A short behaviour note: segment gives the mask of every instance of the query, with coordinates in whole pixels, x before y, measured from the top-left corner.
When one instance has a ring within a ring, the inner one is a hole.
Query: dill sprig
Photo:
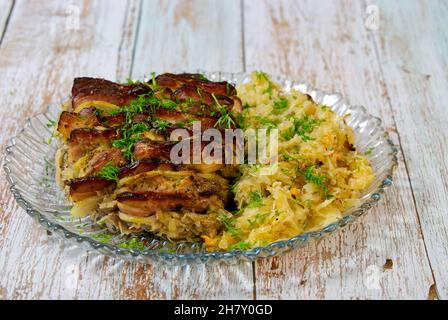
[[[90,236],[94,239],[102,243],[108,243],[113,237],[113,235],[111,234],[103,233],[100,233]]]
[[[121,83],[125,85],[130,85],[139,84],[142,82],[138,80],[134,80],[130,78],[127,78],[125,82]]]
[[[271,98],[273,91],[273,86],[272,81],[271,81],[269,76],[265,72],[261,71],[256,71],[255,73],[258,79],[262,81],[266,81],[268,83],[268,87],[265,89],[263,93],[268,93],[268,94]]]
[[[277,128],[277,124],[272,120],[266,117],[258,116],[257,118],[258,122],[262,125],[267,129],[269,130],[272,129]]]
[[[57,122],[54,120],[49,120],[47,124],[46,123],[47,128],[50,128],[55,126]]]
[[[255,219],[248,219],[248,221],[250,225],[254,225],[259,223],[263,223],[265,219],[269,216],[269,213],[263,213],[265,214],[259,213],[257,213],[254,218]]]
[[[327,179],[327,175],[319,174],[320,173],[315,173],[315,166],[309,166],[311,167],[307,167],[304,173],[305,180],[314,184],[318,187],[322,194],[325,199],[329,199],[333,197],[330,193],[329,195],[329,190],[327,186],[326,187],[325,182]]]
[[[230,246],[230,250],[245,250],[249,248],[251,248],[250,247],[249,243],[244,241],[240,241]]]
[[[373,147],[371,147],[367,149],[364,153],[364,155],[371,155],[373,151]]]
[[[112,144],[113,147],[122,149],[123,154],[127,159],[132,160],[133,156],[132,150],[134,145],[137,141],[141,140],[141,133],[149,130],[151,128],[145,123],[142,122],[128,125],[120,129],[119,130],[122,135],[122,138],[113,141]]]
[[[301,119],[293,118],[293,126],[288,129],[282,133],[282,137],[286,140],[289,140],[293,138],[296,133],[299,136],[305,141],[314,140],[309,135],[314,129],[317,125],[321,123],[321,121],[317,119],[313,118],[308,115],[304,115]]]
[[[171,123],[165,120],[161,119],[153,119],[152,124],[153,128],[155,129],[157,133],[164,132],[171,126]]]
[[[238,228],[235,227],[235,220],[231,218],[224,214],[220,214],[218,218],[224,225],[226,229],[226,231],[230,233],[233,236],[239,236],[241,232]]]
[[[274,114],[278,114],[283,112],[288,106],[288,101],[287,99],[282,97],[278,100],[274,102],[273,109]]]
[[[118,244],[118,247],[124,249],[144,250],[147,248],[143,241],[141,241],[136,238],[133,238],[129,240],[129,241]]]
[[[249,192],[249,201],[247,207],[250,208],[258,208],[262,206],[263,204],[263,197],[260,191]]]
[[[227,110],[224,106],[221,105],[214,94],[213,93],[211,94],[215,102],[219,112],[221,116],[219,117],[214,126],[215,127],[228,128],[232,128],[232,126],[236,126],[236,124],[232,117],[231,112]]]
[[[112,162],[109,162],[105,164],[96,175],[99,177],[101,177],[108,180],[112,180],[118,182],[118,176],[119,168],[115,166]]]

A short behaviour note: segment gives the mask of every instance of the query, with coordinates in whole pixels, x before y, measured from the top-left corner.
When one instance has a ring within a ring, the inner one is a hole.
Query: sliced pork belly
[[[71,131],[70,136],[68,143],[68,158],[69,162],[73,163],[80,159],[87,152],[99,147],[109,148],[112,140],[116,137],[115,131],[110,129],[102,130],[85,128],[75,129],[76,130]]]
[[[210,202],[208,197],[190,198],[175,193],[169,194],[164,194],[147,192],[142,194],[132,193],[123,193],[117,195],[118,207],[120,211],[130,215],[142,217],[148,216],[157,212],[158,211],[193,212],[200,213],[205,213],[210,207]]]
[[[175,90],[181,87],[182,85],[187,84],[197,87],[208,93],[231,96],[236,95],[236,91],[235,87],[231,84],[227,82],[215,82],[204,79],[202,75],[198,74],[187,74],[189,73],[177,74],[166,73],[160,75],[155,78],[157,85]]]
[[[152,92],[149,86],[142,84],[123,85],[103,79],[83,77],[81,78],[75,78],[72,90],[72,106],[76,113],[85,108],[91,106],[95,106],[101,109],[108,110],[112,110],[128,104],[140,95]]]
[[[218,208],[224,207],[228,197],[228,182],[220,176],[212,174],[208,175],[187,171],[170,172],[157,170],[143,173],[120,180],[117,192],[117,198],[119,209],[128,214],[140,216],[146,216],[154,213],[159,210],[175,211],[204,212],[211,207]]]
[[[78,114],[73,112],[63,111],[60,116],[57,129],[59,133],[63,136],[64,140],[69,138],[71,132],[75,129],[84,128],[92,128],[97,125],[101,125],[98,119],[94,114]]]
[[[111,164],[114,166],[119,168],[125,166],[128,162],[123,155],[121,150],[117,148],[111,148],[109,149],[96,151],[90,159],[87,164],[86,171],[86,176],[91,176],[95,174],[101,170],[106,164]]]
[[[133,153],[135,160],[149,159],[160,159],[158,160],[163,161],[170,162],[170,154],[171,148],[177,143],[173,141],[158,141],[146,139],[144,140],[137,141],[134,145]]]
[[[161,170],[174,171],[177,167],[168,161],[160,160],[162,159],[148,159],[140,160],[128,165],[121,168],[117,176],[121,179],[130,176],[136,175],[145,172],[156,170]]]
[[[75,202],[83,200],[87,198],[97,196],[97,192],[99,192],[112,185],[116,182],[99,177],[84,177],[80,178],[74,179],[69,182],[69,186],[70,190],[69,192],[71,199]]]

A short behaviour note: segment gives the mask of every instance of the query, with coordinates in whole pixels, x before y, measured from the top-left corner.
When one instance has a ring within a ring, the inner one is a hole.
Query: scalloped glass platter
[[[54,179],[54,157],[58,143],[57,139],[50,140],[52,129],[47,126],[50,120],[57,121],[60,110],[60,104],[51,105],[44,113],[31,118],[6,149],[4,167],[11,190],[16,200],[30,216],[37,220],[44,228],[57,234],[70,241],[105,254],[129,260],[135,260],[145,263],[158,261],[172,264],[207,263],[215,261],[234,262],[240,260],[252,260],[277,255],[303,245],[308,241],[319,239],[329,233],[334,232],[366,213],[381,197],[385,187],[390,186],[392,182],[393,171],[397,165],[397,152],[386,131],[381,125],[381,120],[367,113],[364,107],[351,105],[338,94],[329,94],[316,89],[305,83],[293,81],[279,77],[272,77],[272,80],[280,84],[285,91],[296,89],[311,96],[316,103],[328,106],[340,116],[349,114],[346,122],[354,130],[356,147],[361,153],[370,150],[368,157],[375,174],[375,179],[371,186],[363,192],[360,204],[347,210],[341,220],[330,224],[321,230],[301,234],[289,239],[275,242],[263,247],[259,247],[246,250],[234,250],[222,252],[207,252],[201,243],[183,242],[174,243],[157,237],[145,236],[144,240],[145,246],[140,247],[126,245],[133,240],[120,235],[110,235],[105,238],[105,230],[92,222],[89,217],[80,219],[71,217],[69,212],[71,205]],[[250,81],[250,75],[245,73],[234,73],[206,72],[204,76],[213,81],[229,81],[238,85]],[[137,241],[143,240],[137,237]]]

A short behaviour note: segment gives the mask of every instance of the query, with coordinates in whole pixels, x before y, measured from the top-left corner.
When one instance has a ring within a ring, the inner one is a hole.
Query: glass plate
[[[347,124],[354,129],[356,146],[360,152],[370,151],[368,157],[374,170],[376,177],[370,188],[364,191],[361,198],[361,204],[346,211],[343,218],[318,231],[301,234],[287,240],[277,241],[266,246],[245,250],[235,250],[223,252],[207,252],[200,243],[182,242],[174,244],[164,239],[150,236],[133,240],[120,235],[105,235],[106,231],[92,222],[90,218],[74,219],[69,214],[70,205],[54,178],[54,157],[58,143],[57,139],[50,140],[52,129],[47,126],[50,120],[57,121],[60,110],[60,104],[50,106],[46,112],[31,118],[6,149],[4,166],[11,191],[19,205],[23,207],[29,215],[37,220],[44,228],[57,234],[72,242],[80,244],[104,254],[130,260],[136,260],[144,263],[158,261],[174,264],[220,261],[235,262],[239,260],[250,260],[277,255],[298,247],[310,240],[317,239],[346,225],[365,213],[380,199],[385,187],[392,185],[392,174],[397,164],[397,151],[384,128],[382,128],[380,119],[369,115],[364,107],[351,105],[338,94],[328,94],[316,89],[305,83],[297,82],[278,77],[271,77],[288,91],[294,88],[311,96],[316,103],[327,105],[340,116],[348,114]],[[250,81],[250,75],[245,73],[204,73],[208,78],[215,81],[228,81],[238,84]],[[145,241],[145,249],[129,245],[129,241]]]

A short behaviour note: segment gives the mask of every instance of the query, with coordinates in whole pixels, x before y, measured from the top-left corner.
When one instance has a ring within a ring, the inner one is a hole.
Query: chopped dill
[[[157,90],[159,87],[156,81],[155,72],[152,72],[151,75],[151,89],[153,90]]]
[[[53,127],[55,126],[57,122],[54,120],[49,120],[47,124],[45,125],[49,128]]]
[[[155,129],[157,133],[164,132],[171,126],[171,123],[165,120],[161,119],[153,119],[152,125],[154,129]]]
[[[231,115],[231,112],[227,110],[224,106],[221,105],[214,94],[213,93],[211,94],[215,102],[217,107],[220,114],[220,116],[216,122],[214,126],[215,127],[228,128],[232,128],[232,126],[236,126],[236,124]]]
[[[146,247],[143,241],[141,241],[136,238],[133,238],[126,242],[124,242],[119,244],[118,247],[124,249],[145,250],[146,248]]]
[[[273,121],[267,118],[268,117],[264,117],[258,116],[260,117],[257,117],[258,122],[265,127],[265,128],[269,130],[272,129],[277,128],[277,124]]]
[[[142,83],[138,80],[134,80],[130,78],[127,78],[125,82],[122,83],[125,85],[130,85],[139,84]]]
[[[268,87],[265,89],[263,93],[268,93],[268,94],[271,98],[273,91],[273,85],[269,77],[266,72],[260,71],[256,71],[255,73],[258,79],[258,80],[265,81],[268,83]]]
[[[288,101],[287,99],[282,97],[278,100],[274,102],[273,109],[274,114],[278,114],[283,112],[288,106]]]
[[[250,225],[254,225],[259,223],[263,223],[265,219],[269,216],[269,213],[263,213],[265,214],[257,213],[254,218],[252,221],[252,219],[248,219],[248,221]]]
[[[240,242],[234,244],[230,246],[230,250],[245,250],[249,248],[251,248],[250,247],[249,243],[244,241],[240,241]]]
[[[306,115],[301,118],[293,118],[293,126],[289,128],[281,134],[285,140],[289,140],[293,138],[296,133],[299,136],[305,141],[315,140],[308,135],[313,131],[316,126],[322,122],[317,119],[311,117]]]
[[[249,197],[249,201],[247,207],[250,208],[258,208],[262,206],[263,204],[263,197],[260,191],[253,191],[255,192],[250,192]]]
[[[368,155],[372,154],[374,148],[372,147],[368,148],[364,153],[364,155]]]
[[[98,177],[101,177],[108,180],[118,181],[118,176],[119,168],[115,166],[112,162],[108,162],[103,166],[97,174]]]
[[[235,227],[235,221],[224,214],[220,214],[218,218],[224,225],[227,231],[228,232],[233,236],[239,236],[241,232],[238,228]]]
[[[141,122],[141,123],[132,124],[132,125],[121,128],[120,131],[122,135],[122,138],[113,141],[112,144],[113,147],[122,149],[123,154],[127,159],[132,160],[133,156],[132,150],[134,145],[137,141],[141,140],[141,133],[149,130],[149,126],[145,123]]]
[[[328,176],[317,173],[315,173],[315,166],[310,166],[303,172],[306,181],[314,184],[318,187],[325,199],[329,199],[333,197],[333,196],[329,194],[329,190],[325,183],[327,177]]]
[[[92,235],[92,238],[102,243],[108,243],[113,237],[113,235],[111,234],[103,233],[100,233]]]

